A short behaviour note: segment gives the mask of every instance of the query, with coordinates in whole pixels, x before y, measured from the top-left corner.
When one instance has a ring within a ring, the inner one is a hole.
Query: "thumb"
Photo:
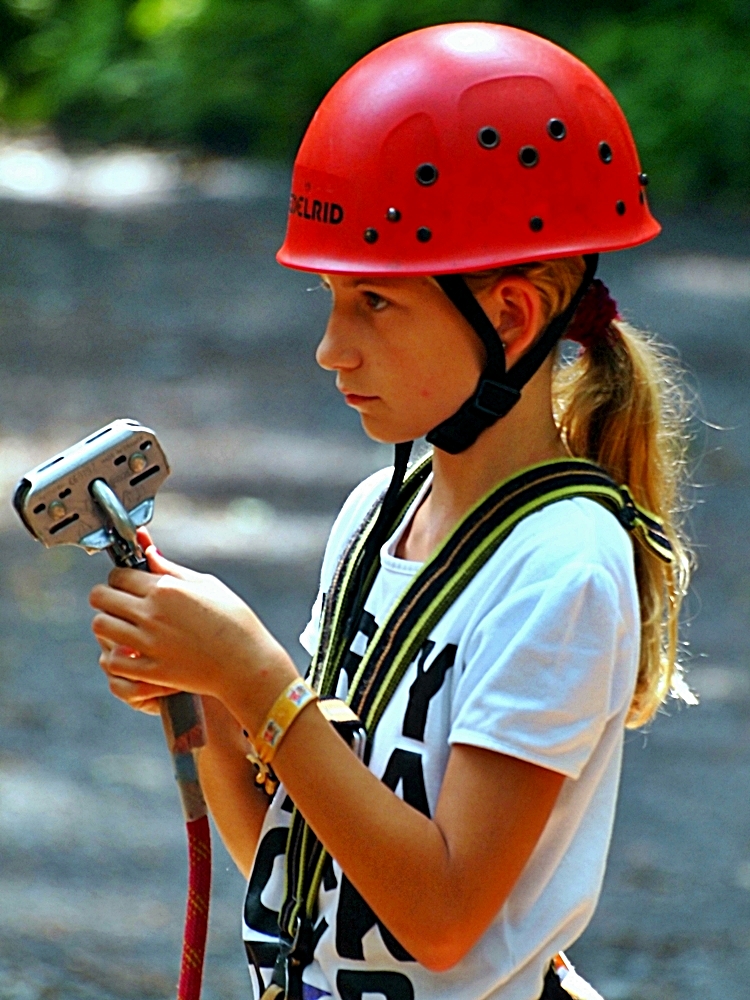
[[[152,542],[145,550],[145,555],[148,562],[150,572],[159,575],[169,575],[179,579],[188,581],[197,579],[202,575],[165,558],[158,550]]]
[[[139,527],[136,532],[137,541],[144,552],[149,547],[154,544],[153,540],[148,529],[145,527]]]

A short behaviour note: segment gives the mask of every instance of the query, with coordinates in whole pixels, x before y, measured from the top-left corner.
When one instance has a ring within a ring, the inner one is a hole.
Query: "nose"
[[[362,362],[361,354],[354,341],[351,325],[341,313],[334,304],[323,336],[317,348],[315,356],[318,364],[325,370],[338,371],[352,371],[358,368]]]

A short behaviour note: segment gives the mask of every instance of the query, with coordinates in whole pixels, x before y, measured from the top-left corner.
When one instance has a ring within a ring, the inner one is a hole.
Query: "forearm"
[[[317,835],[376,914],[409,952],[426,966],[441,964],[436,956],[441,941],[452,933],[460,908],[451,860],[445,841],[437,824],[401,800],[360,762],[315,708],[305,711],[287,733],[273,764],[291,797]]]
[[[198,763],[201,784],[209,810],[228,852],[243,875],[248,878],[262,825],[268,806],[268,798],[254,781],[255,770],[245,757],[245,739],[240,726],[226,708],[216,698],[204,697],[207,733],[207,745],[200,751]]]

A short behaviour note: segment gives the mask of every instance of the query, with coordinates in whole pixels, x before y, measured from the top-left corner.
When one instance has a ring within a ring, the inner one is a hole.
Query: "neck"
[[[524,389],[521,399],[506,416],[480,435],[475,444],[456,456],[436,449],[433,458],[433,485],[428,497],[419,509],[398,548],[398,555],[416,561],[423,561],[466,514],[474,504],[503,480],[536,463],[562,457],[567,454],[553,419],[551,400],[551,362],[543,367]]]

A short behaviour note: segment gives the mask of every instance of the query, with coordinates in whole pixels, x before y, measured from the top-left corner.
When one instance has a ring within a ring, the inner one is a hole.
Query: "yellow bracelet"
[[[318,700],[318,694],[305,680],[297,679],[288,685],[275,701],[254,742],[257,755],[265,765],[270,764],[284,736],[301,711],[310,703]]]

